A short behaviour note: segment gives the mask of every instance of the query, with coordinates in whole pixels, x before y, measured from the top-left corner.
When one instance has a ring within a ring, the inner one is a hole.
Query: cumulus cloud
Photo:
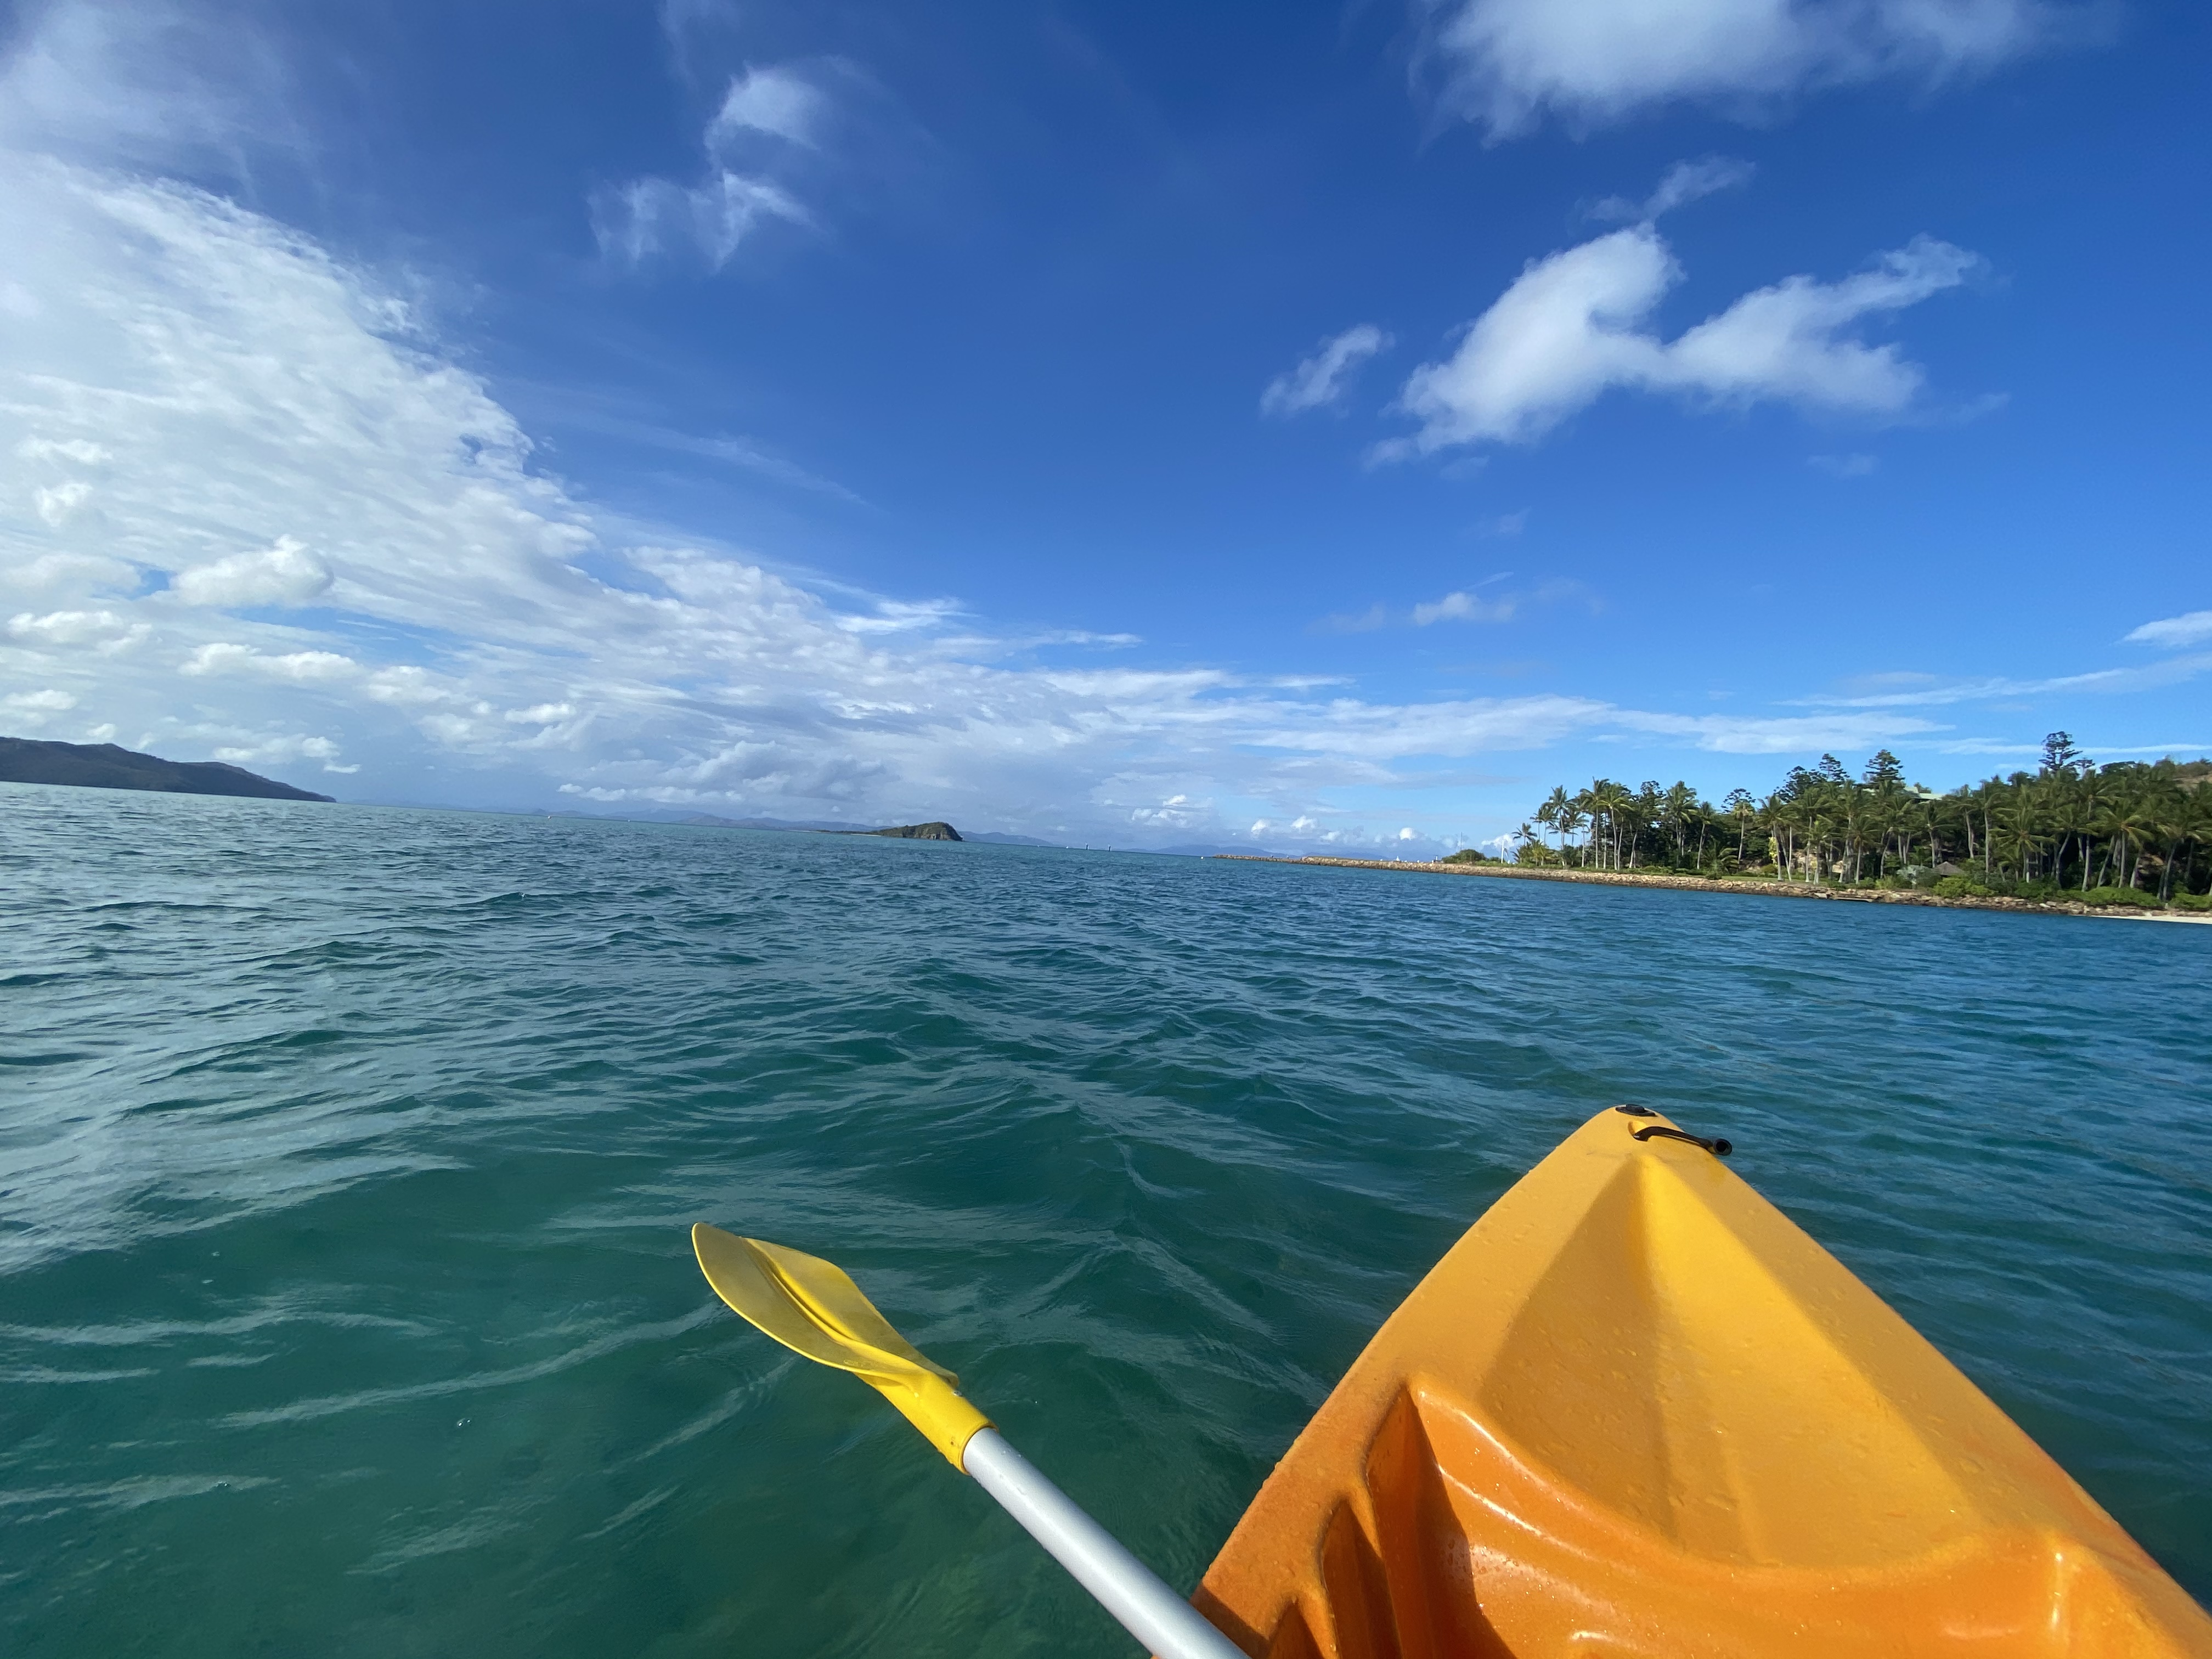
[[[829,102],[820,89],[789,65],[749,69],[730,81],[724,99],[702,134],[704,169],[689,183],[652,175],[598,191],[591,200],[593,230],[604,257],[634,270],[659,257],[696,252],[714,270],[723,268],[744,244],[769,222],[810,226],[813,219],[791,187],[794,153],[815,149]]]
[[[1358,366],[1391,345],[1391,337],[1373,325],[1360,324],[1321,343],[1315,353],[1270,382],[1262,393],[1260,406],[1263,414],[1287,416],[1335,403],[1344,393]]]
[[[1501,139],[1525,133],[1549,115],[1579,131],[1610,124],[1669,103],[1698,100],[1747,114],[1784,96],[1819,87],[1894,77],[1923,84],[1989,68],[2035,47],[2070,25],[2080,13],[2038,0],[1425,0],[1425,64],[1434,75],[1442,106]]]
[[[265,678],[302,684],[354,679],[363,672],[361,665],[343,653],[323,650],[305,650],[278,653],[260,653],[251,647],[230,642],[213,642],[198,647],[181,662],[178,672],[193,677],[238,672],[257,673]]]
[[[1869,345],[1849,332],[1862,319],[1909,306],[1963,282],[1979,264],[1974,255],[1925,236],[1878,258],[1871,270],[1829,284],[1800,275],[1748,295],[1669,342],[1649,328],[1650,315],[1682,274],[1667,244],[1649,223],[1622,229],[1531,263],[1504,295],[1469,327],[1451,357],[1416,369],[1401,392],[1400,406],[1423,422],[1418,434],[1382,447],[1382,459],[1466,444],[1529,442],[1615,386],[1677,393],[1733,405],[1769,399],[1863,416],[1897,416],[1914,402],[1925,375],[1893,344]]]
[[[41,615],[21,612],[9,620],[6,630],[10,638],[50,647],[92,646],[107,655],[132,647],[150,635],[150,624],[131,622],[110,610],[60,611]]]
[[[258,551],[236,554],[178,572],[172,579],[171,591],[185,604],[218,607],[300,605],[323,594],[332,585],[332,574],[325,563],[295,538],[281,535],[272,547]]]
[[[2125,641],[2170,647],[2181,647],[2212,641],[2212,610],[2196,611],[2143,624],[2126,635]]]
[[[32,495],[36,513],[50,526],[58,527],[72,517],[92,495],[92,486],[81,480],[71,480],[58,485],[34,487]]]

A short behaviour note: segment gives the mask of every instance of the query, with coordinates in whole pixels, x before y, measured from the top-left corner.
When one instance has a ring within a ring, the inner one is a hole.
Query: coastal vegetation
[[[333,798],[266,778],[222,762],[178,763],[108,744],[81,744],[58,741],[0,737],[0,781],[308,801],[329,803]]]
[[[1601,777],[1577,792],[1557,787],[1514,836],[1513,861],[1522,866],[1753,878],[1835,887],[1924,888],[1942,897],[2015,896],[2090,903],[2212,909],[2212,761],[2094,763],[2061,731],[2046,739],[2040,766],[1942,793],[1907,781],[1897,757],[1884,749],[1855,778],[1830,754],[1814,768],[1796,767],[1763,799],[1739,787],[1715,806],[1686,783],[1627,785]]]

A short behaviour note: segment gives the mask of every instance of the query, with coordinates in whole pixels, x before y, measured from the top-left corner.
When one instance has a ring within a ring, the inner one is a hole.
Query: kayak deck
[[[2023,1656],[2212,1657],[2212,1620],[2010,1419],[1849,1271],[1701,1146],[1633,1133],[1668,1121],[1609,1110],[1588,1121],[1482,1217],[1393,1315],[1274,1470],[1207,1573],[1194,1601],[1249,1653],[1272,1659],[1592,1659]]]

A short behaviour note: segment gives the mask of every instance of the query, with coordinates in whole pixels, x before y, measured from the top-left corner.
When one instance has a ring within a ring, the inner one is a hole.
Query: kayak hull
[[[1668,1120],[1608,1111],[1591,1120],[1490,1209],[1393,1315],[1273,1473],[1206,1577],[1196,1602],[1249,1653],[1273,1659],[1607,1659],[2019,1656],[2212,1659],[2212,1621],[2027,1436],[1875,1295],[1700,1145],[1637,1133]]]

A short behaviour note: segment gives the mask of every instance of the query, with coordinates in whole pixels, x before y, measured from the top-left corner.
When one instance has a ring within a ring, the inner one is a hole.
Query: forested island
[[[1715,807],[1686,783],[1627,785],[1601,777],[1577,793],[1558,787],[1515,835],[1511,862],[1522,867],[1759,879],[1835,889],[1921,889],[1941,899],[2002,898],[2211,910],[2212,761],[2094,763],[2061,731],[2046,739],[2040,766],[1943,793],[1906,781],[1899,758],[1884,749],[1855,778],[1830,754],[1814,768],[1796,767],[1764,799],[1738,788]],[[1467,848],[1445,862],[1490,862],[1486,854]]]
[[[222,762],[178,763],[108,744],[79,744],[59,741],[0,737],[0,781],[178,793],[191,793],[329,803],[333,798],[266,778]]]

